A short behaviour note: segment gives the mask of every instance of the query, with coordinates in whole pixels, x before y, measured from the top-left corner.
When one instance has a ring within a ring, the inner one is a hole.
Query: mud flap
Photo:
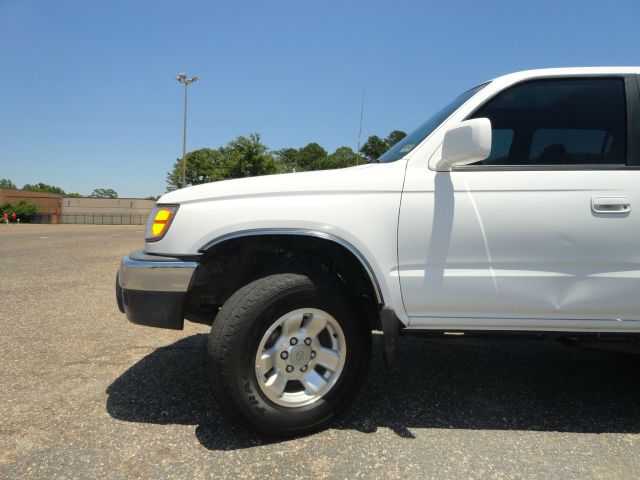
[[[380,315],[381,323],[383,334],[385,361],[388,368],[394,368],[396,364],[396,353],[397,343],[400,332],[400,327],[401,323],[395,314],[394,310],[390,307],[385,306],[381,308]]]

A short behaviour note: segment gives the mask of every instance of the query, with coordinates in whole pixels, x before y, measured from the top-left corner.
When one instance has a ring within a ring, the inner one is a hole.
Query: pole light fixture
[[[182,172],[182,188],[186,187],[186,149],[187,127],[187,108],[188,86],[200,79],[195,75],[190,78],[189,79],[185,73],[180,73],[175,78],[179,83],[183,83],[185,88],[184,91],[184,117],[183,140]]]

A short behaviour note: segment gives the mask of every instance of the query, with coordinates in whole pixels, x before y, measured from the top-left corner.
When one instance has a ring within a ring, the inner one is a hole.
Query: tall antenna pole
[[[360,154],[359,153],[361,144],[361,137],[362,129],[363,117],[365,98],[366,87],[367,86],[363,85],[362,90],[362,99],[361,106],[360,119],[358,137],[358,141],[356,153]]]

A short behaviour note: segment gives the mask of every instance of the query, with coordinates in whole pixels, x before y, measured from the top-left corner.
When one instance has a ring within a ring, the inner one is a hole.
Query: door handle
[[[591,208],[594,213],[603,214],[617,214],[630,212],[631,206],[629,197],[605,197],[593,196],[591,202]]]

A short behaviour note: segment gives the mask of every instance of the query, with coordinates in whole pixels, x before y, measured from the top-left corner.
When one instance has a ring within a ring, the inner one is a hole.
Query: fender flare
[[[352,254],[364,269],[368,276],[374,291],[378,305],[384,305],[384,301],[379,283],[370,264],[357,248],[345,240],[335,235],[326,232],[308,229],[282,228],[284,229],[255,229],[243,230],[222,235],[210,241],[197,251],[202,254],[223,243],[229,240],[240,238],[256,236],[273,236],[277,235],[288,236],[303,236],[317,238],[333,242],[344,248]]]

